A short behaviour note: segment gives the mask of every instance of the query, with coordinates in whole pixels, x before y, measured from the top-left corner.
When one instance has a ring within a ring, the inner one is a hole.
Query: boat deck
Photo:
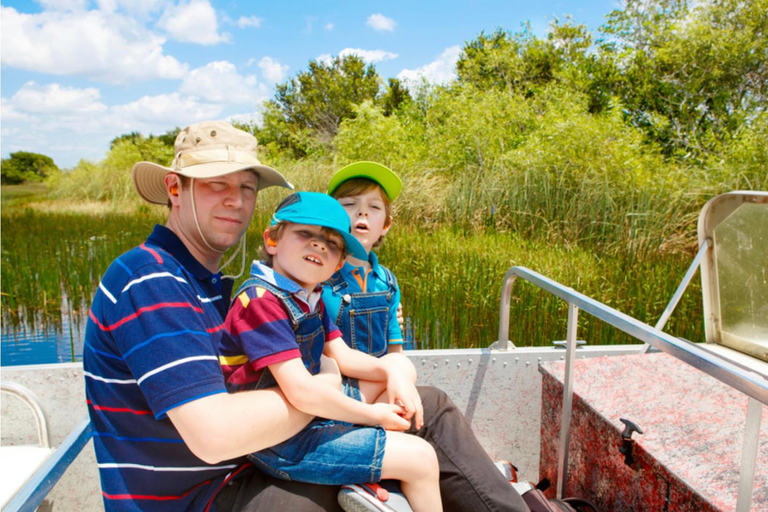
[[[748,397],[693,367],[665,354],[652,354],[580,359],[575,362],[573,412],[570,437],[567,494],[589,498],[604,510],[621,511],[735,511]],[[543,362],[540,368],[543,376],[542,409],[542,439],[540,475],[557,482],[557,446],[559,439],[563,390],[564,362]],[[751,511],[768,511],[768,409],[763,408]],[[624,428],[621,418],[633,421],[644,433],[634,435],[636,465],[628,467],[619,449],[622,445],[621,434]]]

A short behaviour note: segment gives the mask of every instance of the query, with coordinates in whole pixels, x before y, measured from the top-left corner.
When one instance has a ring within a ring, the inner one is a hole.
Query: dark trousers
[[[443,391],[432,387],[418,387],[424,409],[425,425],[419,430],[410,432],[428,441],[436,450],[440,468],[440,482],[444,511],[449,512],[519,512],[529,511],[518,493],[513,489],[493,463],[477,440],[463,415]],[[224,488],[216,500],[216,511],[296,511],[303,512],[340,511],[336,498],[338,488],[327,486],[277,480],[263,475],[257,471],[252,471]]]

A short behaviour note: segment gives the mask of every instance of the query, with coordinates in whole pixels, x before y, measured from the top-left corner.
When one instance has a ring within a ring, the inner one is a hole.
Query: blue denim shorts
[[[386,432],[381,426],[369,427],[323,419],[315,419],[307,427],[290,439],[271,448],[251,454],[247,457],[263,472],[280,479],[326,485],[341,485],[350,483],[378,482],[381,478],[381,469],[386,440]]]

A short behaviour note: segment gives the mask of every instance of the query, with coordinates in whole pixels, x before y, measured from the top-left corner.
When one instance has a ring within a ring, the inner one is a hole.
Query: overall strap
[[[397,285],[397,280],[394,274],[387,268],[382,265],[379,265],[380,268],[383,269],[386,276],[388,288],[394,292]]]
[[[333,292],[337,293],[344,289],[344,288],[348,287],[348,283],[344,279],[342,276],[341,269],[332,275],[330,279],[324,283],[331,287]]]
[[[298,327],[300,323],[307,315],[301,308],[292,296],[287,292],[276,287],[270,283],[259,277],[251,276],[240,286],[238,290],[233,296],[233,301],[243,292],[251,288],[263,288],[270,292],[280,300],[288,312],[292,327],[295,331]]]

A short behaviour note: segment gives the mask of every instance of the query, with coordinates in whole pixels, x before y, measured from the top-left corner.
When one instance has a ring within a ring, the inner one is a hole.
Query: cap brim
[[[341,169],[334,174],[329,182],[327,194],[331,195],[343,182],[353,178],[367,178],[379,184],[382,188],[390,201],[394,201],[399,195],[402,189],[402,182],[399,176],[387,167],[375,162],[363,161],[353,163]]]
[[[151,203],[165,205],[168,201],[168,197],[164,182],[164,178],[170,171],[186,177],[198,179],[212,178],[246,170],[250,170],[257,174],[259,178],[258,191],[273,186],[278,186],[293,189],[293,185],[286,180],[284,176],[273,168],[263,165],[249,165],[245,166],[241,163],[233,162],[217,162],[188,166],[177,170],[169,168],[150,162],[139,162],[133,166],[132,177],[136,190],[141,197]]]

